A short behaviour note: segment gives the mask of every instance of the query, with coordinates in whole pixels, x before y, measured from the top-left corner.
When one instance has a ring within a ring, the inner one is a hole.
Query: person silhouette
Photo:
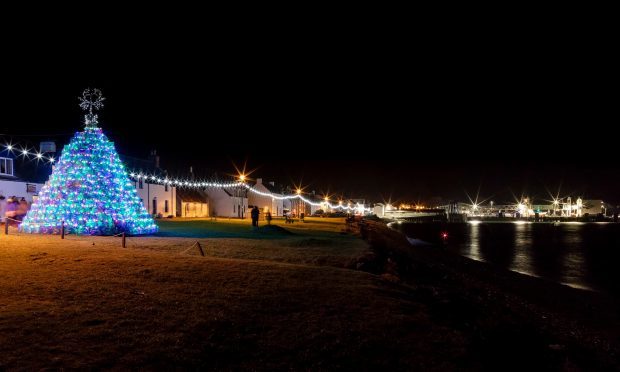
[[[254,206],[251,212],[252,226],[257,227],[258,227],[259,210],[257,206]]]

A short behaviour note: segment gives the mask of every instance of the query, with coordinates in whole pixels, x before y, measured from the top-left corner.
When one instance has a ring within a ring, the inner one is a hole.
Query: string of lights
[[[31,152],[28,148],[24,147],[19,147],[19,150],[17,146],[11,144],[7,144],[5,147],[5,151],[12,154],[16,154],[19,156],[31,158],[35,159],[39,161],[45,161],[51,164],[55,163],[56,159],[52,156],[47,156],[42,153],[38,152]]]
[[[245,176],[241,175],[237,181],[225,182],[200,182],[177,179],[163,178],[136,172],[132,172],[128,175],[135,180],[144,180],[148,182],[183,188],[234,188],[241,187],[245,188],[249,191],[261,196],[270,197],[276,200],[291,200],[298,199],[309,205],[320,207],[327,207],[330,209],[338,209],[348,211],[368,212],[371,208],[366,208],[359,203],[353,206],[349,203],[345,206],[341,200],[338,204],[330,203],[328,197],[321,203],[315,202],[304,197],[301,192],[301,189],[297,189],[297,194],[279,196],[271,193],[266,193],[256,189],[245,182]],[[53,156],[49,156],[39,152],[33,152],[25,147],[9,144],[5,144],[5,151],[32,160],[44,161],[50,164],[55,164],[56,160]]]

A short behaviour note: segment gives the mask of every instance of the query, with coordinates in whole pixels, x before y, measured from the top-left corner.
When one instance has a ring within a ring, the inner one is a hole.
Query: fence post
[[[63,219],[61,226],[61,239],[64,239],[65,237],[65,224]]]
[[[122,248],[126,248],[126,234],[124,231],[122,234]]]

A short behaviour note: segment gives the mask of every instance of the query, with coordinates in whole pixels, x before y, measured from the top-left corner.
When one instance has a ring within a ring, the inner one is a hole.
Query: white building
[[[136,188],[138,195],[142,200],[145,207],[149,213],[155,216],[161,215],[161,217],[177,216],[177,192],[176,187],[168,185],[163,185],[149,182],[149,180],[143,177],[137,178],[138,177],[132,179]]]
[[[28,203],[32,203],[34,198],[38,195],[43,185],[41,182],[30,182],[22,178],[18,177],[13,156],[1,156],[4,154],[0,154],[0,194],[6,198],[14,196],[21,200],[23,197]]]
[[[272,195],[272,196],[261,195],[253,192],[248,192],[248,204],[250,208],[257,205],[263,217],[265,213],[270,212],[273,217],[284,215],[284,201],[281,199],[276,199],[283,196],[282,192],[277,189],[274,182],[272,182],[265,184],[262,182],[262,178],[258,178],[255,185],[253,186],[255,190]]]
[[[38,183],[31,183],[17,180],[13,180],[2,178],[0,178],[0,195],[8,198],[14,196],[20,200],[23,198],[30,203],[37,197],[40,191],[44,184]]]
[[[225,217],[240,218],[242,219],[248,217],[249,212],[248,207],[248,199],[247,190],[244,188],[235,187],[231,188],[213,188],[207,190],[208,197],[208,201],[210,208],[210,217]]]

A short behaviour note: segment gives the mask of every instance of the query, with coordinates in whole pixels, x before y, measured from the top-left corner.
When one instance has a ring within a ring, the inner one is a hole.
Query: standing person
[[[7,204],[6,198],[2,195],[0,195],[0,223],[5,222],[5,216]]]
[[[254,206],[251,212],[252,226],[257,227],[258,227],[259,210],[258,207]]]
[[[266,220],[268,225],[272,224],[271,223],[272,217],[271,212],[267,212],[266,215]]]

